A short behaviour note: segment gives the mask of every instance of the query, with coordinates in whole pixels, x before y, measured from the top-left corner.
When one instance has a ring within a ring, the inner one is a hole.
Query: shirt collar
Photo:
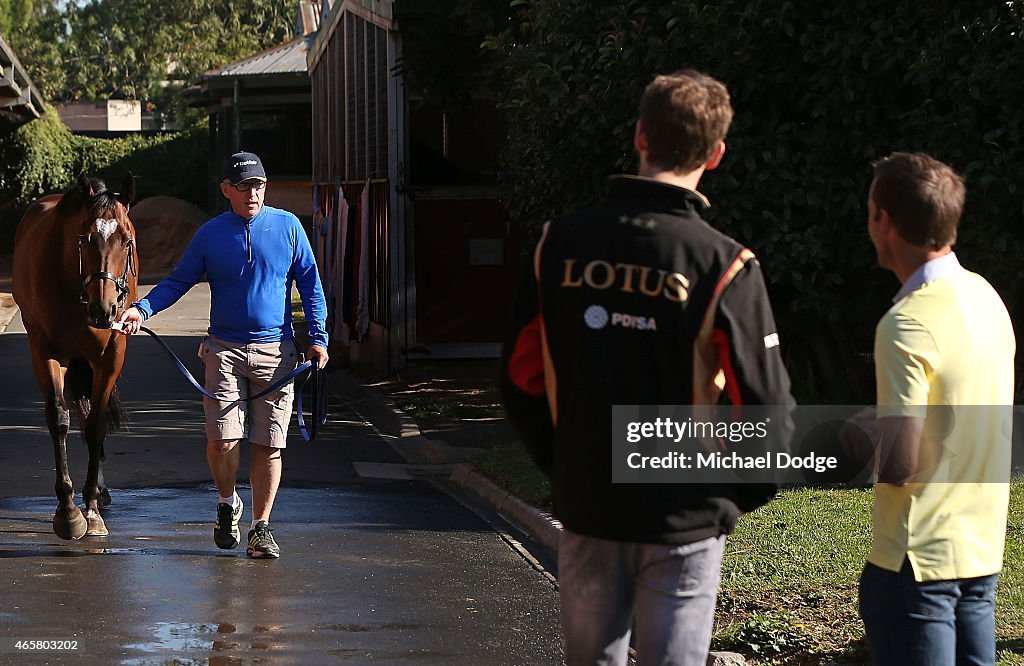
[[[260,207],[258,212],[251,218],[247,219],[239,215],[230,209],[227,212],[238,222],[251,225],[261,219],[267,208],[265,204]]]
[[[702,194],[692,189],[677,186],[647,177],[632,175],[616,175],[609,178],[609,191],[612,196],[625,198],[662,199],[674,207],[683,208],[695,206],[698,210],[711,207],[710,201]]]
[[[901,288],[893,299],[894,304],[922,286],[933,281],[949,277],[963,269],[953,251],[947,254],[928,261],[917,268],[904,283]]]

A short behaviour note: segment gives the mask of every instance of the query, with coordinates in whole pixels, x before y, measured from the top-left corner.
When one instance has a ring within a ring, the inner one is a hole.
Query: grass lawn
[[[870,546],[872,489],[793,488],[782,491],[774,501],[743,518],[728,543],[724,561],[713,649],[740,652],[753,664],[866,664],[870,662],[863,641],[863,627],[857,611],[857,583]],[[1018,478],[1012,489],[1005,560],[997,597],[997,639],[1000,665],[1024,666],[1024,480]],[[533,505],[549,508],[550,488],[519,445],[506,442],[484,452],[473,462],[480,471]]]
[[[473,463],[477,470],[500,486],[529,504],[546,511],[551,511],[551,490],[548,480],[533,463],[523,447],[517,443],[498,443],[491,448],[485,450],[473,459]]]
[[[300,296],[296,287],[293,287],[290,297],[290,303],[293,322],[298,323],[305,321],[305,316]]]
[[[418,397],[414,399],[399,399],[395,401],[398,408],[408,415],[412,417],[419,423],[431,423],[441,420],[462,419],[474,417],[478,410],[473,405],[465,404],[449,398],[428,398]]]
[[[728,539],[722,574],[722,586],[716,619],[715,646],[759,657],[761,663],[817,663],[821,661],[867,660],[859,645],[863,629],[856,610],[857,580],[870,544],[870,519],[873,494],[871,490],[805,488],[784,490],[774,501],[742,519],[735,533]]]
[[[857,612],[857,582],[870,545],[872,489],[787,489],[774,501],[742,519],[727,548],[722,573],[722,588],[716,622],[715,644],[756,658],[756,663],[768,664],[869,663],[862,641],[863,627]],[[1024,664],[1024,491],[1024,482],[1017,480],[1012,489],[1006,554],[997,597],[997,640],[1000,664]]]

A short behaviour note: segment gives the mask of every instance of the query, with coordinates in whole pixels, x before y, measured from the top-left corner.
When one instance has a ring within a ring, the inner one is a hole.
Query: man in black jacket
[[[790,383],[780,355],[779,341],[762,274],[754,255],[739,243],[711,228],[700,215],[711,204],[695,189],[704,172],[719,166],[733,113],[726,87],[711,77],[689,70],[655,78],[643,95],[634,141],[640,160],[639,176],[613,176],[607,199],[552,221],[545,228],[516,305],[516,328],[505,350],[503,388],[507,411],[537,463],[551,476],[555,512],[565,526],[559,549],[561,612],[568,664],[625,664],[634,619],[639,663],[704,665],[709,647],[725,535],[732,531],[738,517],[772,499],[775,485],[730,483],[613,483],[612,405],[714,405],[726,400],[736,409],[746,405],[782,405],[781,439],[792,433]]]

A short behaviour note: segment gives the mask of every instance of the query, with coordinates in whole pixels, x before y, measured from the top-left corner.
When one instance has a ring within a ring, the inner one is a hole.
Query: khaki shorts
[[[202,342],[199,350],[205,369],[205,389],[218,399],[204,398],[206,433],[209,440],[247,439],[252,443],[277,448],[285,448],[293,401],[293,383],[289,382],[281,388],[253,401],[235,401],[261,391],[294,370],[299,363],[299,355],[294,340],[266,343],[234,343],[210,336]]]

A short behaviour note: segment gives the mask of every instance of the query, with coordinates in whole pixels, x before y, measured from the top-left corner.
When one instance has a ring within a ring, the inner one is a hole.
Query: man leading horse
[[[278,558],[281,552],[268,523],[282,474],[282,452],[285,447],[294,393],[290,384],[250,402],[244,400],[291,372],[299,362],[292,326],[290,296],[293,282],[298,288],[309,329],[308,358],[321,369],[327,364],[326,304],[312,250],[301,223],[292,213],[264,205],[267,177],[260,157],[247,151],[233,154],[224,164],[220,188],[231,209],[207,222],[198,230],[175,269],[140,301],[135,302],[120,318],[124,335],[134,334],[145,320],[172,305],[205,276],[212,293],[209,334],[201,346],[206,387],[217,399],[205,398],[207,460],[219,494],[214,539],[219,548],[232,549],[240,543],[239,521],[244,507],[235,487],[240,460],[240,442],[246,438],[251,444],[250,482],[252,491],[252,522],[246,552],[251,558]]]

